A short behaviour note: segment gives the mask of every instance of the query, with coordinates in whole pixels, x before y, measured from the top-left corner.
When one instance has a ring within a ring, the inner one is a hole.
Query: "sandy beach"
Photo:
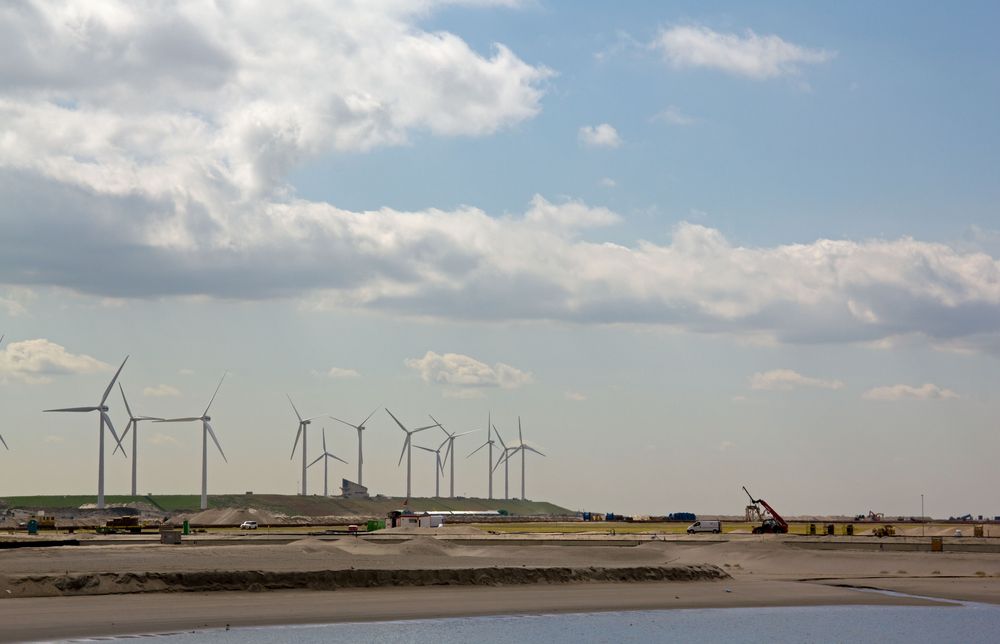
[[[712,607],[865,604],[927,604],[933,600],[871,593],[860,588],[889,590],[932,598],[1000,603],[1000,554],[963,552],[897,552],[832,546],[784,537],[740,537],[645,542],[632,545],[550,543],[529,545],[513,539],[469,544],[440,536],[410,535],[403,542],[371,542],[351,537],[336,539],[307,538],[280,545],[235,543],[209,546],[132,544],[18,549],[0,552],[0,620],[3,640],[44,639],[294,623],[388,620],[448,616]]]

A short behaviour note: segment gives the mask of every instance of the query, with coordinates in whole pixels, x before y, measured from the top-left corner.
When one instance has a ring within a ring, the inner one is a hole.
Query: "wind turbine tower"
[[[126,438],[130,431],[132,431],[132,461],[131,494],[133,497],[137,495],[137,438],[138,422],[145,420],[164,420],[160,418],[145,416],[135,416],[130,408],[121,383],[118,383],[119,387],[129,418],[129,422],[121,437],[122,441]],[[120,442],[113,452],[113,454],[120,449],[125,454]]]
[[[397,467],[402,463],[403,456],[405,455],[407,460],[406,491],[406,498],[409,499],[411,495],[411,489],[412,441],[411,442],[412,434],[439,426],[436,424],[409,430],[386,408],[386,411],[406,435]]]
[[[104,431],[105,425],[109,428],[117,444],[121,448],[121,442],[114,428],[108,413],[108,408],[105,403],[127,360],[127,355],[107,387],[98,405],[94,406],[44,410],[44,412],[87,412],[98,411],[100,420],[99,439],[98,482],[98,490],[97,509],[105,509],[104,480]]]
[[[455,479],[454,464],[455,462],[453,453],[454,441],[458,437],[473,433],[479,430],[472,430],[456,434],[449,432],[432,416],[429,417],[440,427],[447,437],[442,445],[446,443],[448,445],[442,465],[451,458],[450,465],[450,469],[449,484],[450,488],[449,497],[454,499],[455,495],[454,491]]]
[[[357,481],[358,485],[363,485],[362,476],[363,455],[362,446],[362,436],[363,432],[366,428],[365,425],[375,412],[374,410],[367,418],[358,425],[354,425],[343,420],[331,416],[330,418],[344,424],[357,430],[358,446],[358,470]]]
[[[324,416],[329,417],[325,414],[304,419],[300,415],[291,398],[286,394],[291,405],[299,421],[298,428],[290,458],[294,458],[294,455],[300,436],[302,440],[302,464],[301,495],[307,496],[307,429],[311,421]]]
[[[441,450],[447,441],[446,439],[437,449],[433,449],[419,445],[415,445],[412,447],[435,454],[435,498],[440,498],[440,476],[443,472],[444,466],[441,456]]]
[[[208,505],[207,500],[207,474],[208,470],[207,461],[207,440],[210,435],[221,455],[226,463],[229,463],[210,424],[211,418],[208,414],[211,406],[228,372],[225,372],[220,381],[210,401],[203,414],[199,417],[191,417],[167,419],[154,421],[158,423],[187,422],[201,421],[203,430],[202,453],[202,479],[200,509],[207,509]]]
[[[328,489],[328,467],[329,459],[332,458],[347,464],[347,461],[340,458],[329,452],[327,449],[325,438],[325,426],[322,430],[322,435],[323,453],[307,466],[310,467],[322,460],[324,461],[324,496],[329,496]]]
[[[505,469],[504,474],[504,499],[509,501],[509,455],[517,449],[512,447],[507,447],[495,425],[492,425],[494,432],[502,447],[502,452],[493,468],[494,472],[502,463]]]
[[[488,478],[488,499],[493,500],[493,448],[494,442],[492,438],[491,420],[488,414],[488,423],[487,427],[488,435],[487,441],[478,447],[466,457],[469,458],[484,447],[488,447],[488,466],[487,470]]]

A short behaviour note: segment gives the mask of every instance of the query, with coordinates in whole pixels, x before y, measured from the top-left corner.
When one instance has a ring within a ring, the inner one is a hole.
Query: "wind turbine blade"
[[[522,445],[524,444],[523,439],[522,429],[521,426],[521,420],[519,416],[518,417],[518,431],[519,441]]]
[[[340,458],[335,455],[328,453],[325,455],[328,456],[342,462],[342,463],[347,464],[349,463],[345,460]]]
[[[115,374],[105,391],[103,395],[99,406],[103,406],[107,399],[125,364],[129,358],[127,355]]]
[[[99,409],[99,407],[89,406],[91,407],[81,407],[67,408],[53,409],[43,410],[43,412],[86,412],[95,411]]]
[[[481,430],[475,429],[451,435],[455,438],[473,433],[480,431]]]
[[[159,423],[169,423],[188,422],[192,422],[201,420],[201,417],[185,417],[183,418],[157,419],[152,422]]]
[[[489,441],[481,445],[471,452],[467,457],[468,458],[470,457],[480,450],[489,445]]]
[[[403,446],[399,460],[396,467],[399,467],[406,453],[407,447],[410,442],[410,435],[408,432],[404,441]]]
[[[9,447],[4,439],[2,435],[0,435],[0,444],[1,442],[8,451],[9,451]],[[0,340],[2,340],[2,337],[0,337]]]
[[[377,410],[378,409],[376,409],[361,423],[360,423],[359,427],[364,427],[367,422],[374,414]]]
[[[326,455],[325,451],[324,454],[322,454],[306,466],[308,467],[306,468],[310,467],[315,464],[322,460]]]
[[[121,436],[121,440],[124,441],[136,420],[130,419],[126,427],[126,429]],[[113,456],[120,449],[124,454],[124,450],[121,444],[119,443],[113,452]]]
[[[343,420],[332,416],[329,416],[329,418],[344,424],[345,425],[354,429],[355,429],[359,428],[353,424]]]
[[[204,425],[223,458],[226,463],[228,463],[228,460],[222,449],[220,444],[214,432],[212,427],[208,421],[203,421]]]
[[[210,401],[203,414],[203,416],[207,416],[210,408],[213,403],[220,388],[225,378],[228,374],[228,371],[225,371]]]
[[[390,415],[400,428],[401,429],[408,434],[409,434],[408,430],[405,427],[392,413],[393,412],[389,411],[386,407],[385,411]]]
[[[322,441],[323,451],[325,454],[328,450],[327,449],[325,437],[325,427],[323,427],[322,432]]]
[[[525,445],[524,448],[525,450],[533,452],[541,456],[545,457],[546,455],[534,448],[527,445]]]
[[[454,444],[454,438],[450,436],[448,443],[448,447],[445,455],[444,462],[447,462],[448,458],[452,455]]]
[[[493,467],[494,473],[499,467],[502,464],[508,459],[509,453],[505,452],[497,461]]]
[[[414,445],[413,446],[413,447],[421,450],[433,453],[437,453],[437,450],[432,449],[424,446]]]
[[[438,424],[434,425],[433,425],[417,428],[408,433],[414,433],[437,427],[442,427]]]
[[[301,423],[303,419],[302,418],[290,396],[291,395],[285,394],[288,399],[297,417],[300,422]]]
[[[121,440],[117,434],[114,427],[110,417],[107,413],[102,411],[101,415],[107,425],[119,448],[122,448],[123,456],[127,458],[125,451],[121,445]]]
[[[302,433],[303,428],[303,424],[304,423],[300,422],[293,446],[291,451],[290,460],[295,457],[295,451],[300,437]]]
[[[502,446],[506,451],[507,447],[495,425],[493,425],[493,429],[496,435]]]
[[[130,419],[134,417],[127,400],[122,384],[119,382],[119,386],[122,397],[128,414]],[[123,438],[124,440],[124,433]]]
[[[319,418],[329,418],[331,417],[327,414],[320,414],[322,415],[312,416],[314,417],[305,418],[304,421],[311,421],[315,420]]]
[[[139,416],[134,418],[134,420],[159,421],[163,421],[166,419],[159,417]]]

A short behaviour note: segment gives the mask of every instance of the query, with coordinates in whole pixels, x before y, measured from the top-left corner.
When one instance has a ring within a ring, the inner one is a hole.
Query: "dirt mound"
[[[245,521],[256,521],[261,525],[284,524],[289,522],[288,518],[255,508],[213,508],[194,513],[176,515],[169,522],[173,524],[179,524],[186,520],[192,525],[220,526],[225,525],[238,525]]]
[[[331,590],[342,588],[390,586],[463,585],[506,585],[547,583],[666,581],[706,581],[728,579],[729,575],[718,567],[709,565],[665,567],[581,568],[552,567],[528,568],[524,567],[443,569],[431,570],[367,570],[283,571],[275,572],[253,571],[156,572],[142,573],[98,573],[88,574],[12,577],[7,579],[7,587],[13,591],[8,597],[87,595],[183,591],[195,592],[216,591],[256,591],[298,589]]]
[[[450,543],[440,541],[432,537],[416,537],[398,546],[399,553],[403,555],[438,556],[449,556],[455,548],[461,546],[456,546]]]

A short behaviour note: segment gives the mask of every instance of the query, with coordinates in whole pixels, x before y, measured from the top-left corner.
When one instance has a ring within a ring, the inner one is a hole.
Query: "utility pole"
[[[922,536],[925,536],[925,529],[926,523],[924,511],[924,494],[921,494],[921,516],[922,532]]]

